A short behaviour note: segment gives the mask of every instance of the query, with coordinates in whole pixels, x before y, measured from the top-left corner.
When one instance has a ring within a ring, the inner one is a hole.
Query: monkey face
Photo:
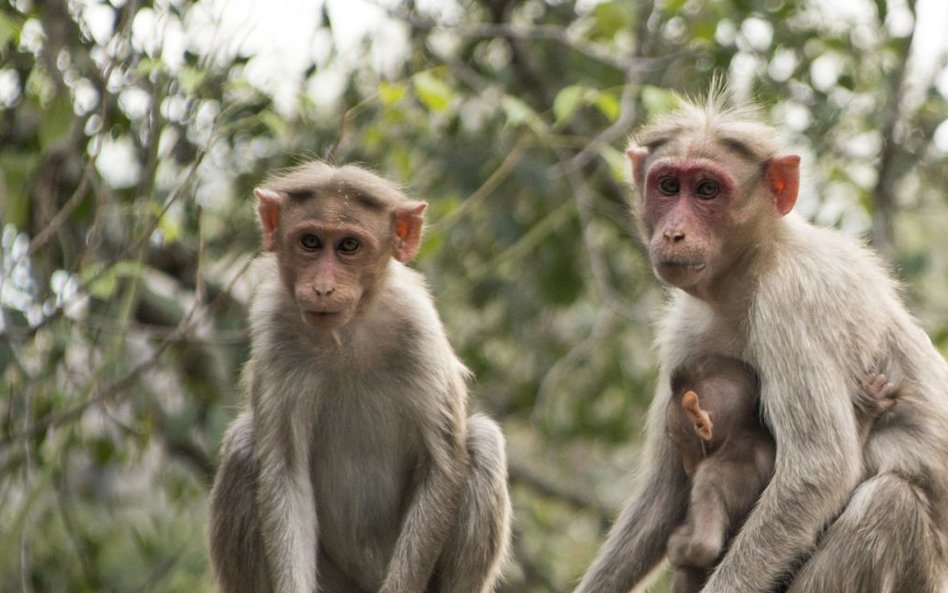
[[[640,133],[637,142],[627,149],[636,194],[633,205],[656,275],[665,282],[701,298],[710,298],[737,263],[748,253],[771,240],[772,221],[788,213],[796,200],[799,183],[799,157],[795,155],[772,156],[774,150],[763,136],[768,133],[765,127],[719,115],[711,121],[706,114],[687,112],[659,121]]]
[[[285,265],[285,280],[291,287],[303,321],[312,328],[331,329],[341,327],[351,320],[374,290],[389,258],[389,252],[382,249],[375,237],[364,232],[364,226],[345,224],[326,225],[315,221],[307,221],[293,229],[287,236],[287,259],[292,259],[292,265]]]
[[[281,191],[265,188],[255,188],[265,250],[276,253],[283,284],[298,306],[302,321],[313,329],[331,331],[348,324],[369,304],[384,282],[385,273],[391,260],[406,263],[414,257],[420,242],[426,203],[407,200],[395,189],[379,183],[377,178],[362,179],[366,172],[356,169],[345,170],[345,174],[362,183],[352,187],[341,182],[327,182],[319,165],[314,172],[306,168],[289,173],[294,184]]]
[[[727,227],[727,212],[734,190],[734,182],[730,174],[716,163],[708,159],[663,158],[656,161],[648,169],[644,177],[644,223],[649,236],[649,254],[655,272],[662,280],[676,287],[687,289],[700,283],[713,273],[712,264],[718,260],[721,243],[719,236]]]
[[[291,210],[288,219],[294,222],[281,237],[279,255],[281,271],[284,282],[296,301],[303,322],[314,329],[330,330],[342,327],[352,320],[375,292],[391,255],[390,223],[386,212],[377,212],[333,199],[314,200]]]

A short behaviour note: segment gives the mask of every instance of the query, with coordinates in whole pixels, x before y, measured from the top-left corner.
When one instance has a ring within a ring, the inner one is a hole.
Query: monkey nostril
[[[680,231],[672,231],[670,232],[665,232],[664,236],[666,240],[675,243],[683,241],[685,237],[684,233]]]
[[[313,289],[317,296],[324,297],[331,295],[334,291],[334,287],[314,287]]]

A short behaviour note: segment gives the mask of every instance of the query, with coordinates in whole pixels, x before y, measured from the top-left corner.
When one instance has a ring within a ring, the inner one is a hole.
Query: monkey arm
[[[414,593],[426,590],[452,524],[457,518],[461,490],[468,466],[468,453],[465,444],[463,405],[440,403],[435,408],[451,412],[437,415],[429,424],[422,427],[423,436],[429,456],[426,473],[421,478],[403,522],[380,593]],[[464,401],[464,392],[450,394],[459,403]],[[426,416],[435,416],[428,410]]]
[[[285,394],[277,392],[264,394],[254,400],[254,429],[261,470],[258,478],[257,489],[258,507],[261,513],[261,529],[273,593],[313,593],[316,589],[316,512],[309,470],[309,449],[307,435],[311,434],[310,414],[288,413],[278,403]],[[263,386],[255,385],[254,392],[259,393]]]
[[[781,575],[790,570],[793,562],[812,548],[821,529],[839,513],[859,479],[861,472],[861,457],[857,428],[850,401],[846,376],[830,353],[811,341],[813,348],[806,352],[796,352],[796,368],[762,374],[761,400],[764,417],[772,428],[777,445],[777,453],[774,476],[717,569],[707,583],[703,593],[723,593],[735,591],[762,593],[770,591]],[[770,344],[760,349],[761,369],[783,369],[776,361],[780,353],[772,352],[786,344],[806,344],[806,338],[796,335],[791,339],[772,334],[766,340]]]
[[[679,458],[664,429],[665,412],[671,393],[667,387],[668,381],[666,377],[659,379],[660,388],[650,407],[646,447],[643,456],[644,471],[638,478],[636,492],[630,497],[595,560],[576,589],[576,593],[625,593],[645,578],[665,556],[667,541],[673,530],[684,518],[688,500],[688,483]]]

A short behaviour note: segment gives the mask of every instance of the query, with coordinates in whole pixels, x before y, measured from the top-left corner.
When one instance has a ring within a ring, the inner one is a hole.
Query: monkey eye
[[[669,176],[659,179],[658,185],[659,190],[664,194],[669,196],[678,193],[680,186],[678,179],[674,177]]]
[[[710,199],[715,197],[719,192],[719,185],[716,181],[710,180],[702,180],[695,188],[695,193],[697,197],[705,199]]]
[[[311,234],[305,234],[301,236],[299,241],[301,246],[306,250],[310,251],[314,251],[319,249],[322,247],[322,243],[319,238],[315,235]]]
[[[361,248],[361,243],[357,239],[349,237],[342,240],[339,244],[337,248],[341,253],[351,254],[356,252]]]

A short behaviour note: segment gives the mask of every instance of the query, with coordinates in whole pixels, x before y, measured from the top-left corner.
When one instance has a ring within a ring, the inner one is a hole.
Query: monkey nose
[[[673,230],[671,231],[665,231],[664,236],[665,240],[674,243],[681,242],[685,237],[685,232],[678,230]]]
[[[335,288],[332,286],[314,286],[313,289],[316,295],[320,297],[326,297],[330,295],[334,292]]]

